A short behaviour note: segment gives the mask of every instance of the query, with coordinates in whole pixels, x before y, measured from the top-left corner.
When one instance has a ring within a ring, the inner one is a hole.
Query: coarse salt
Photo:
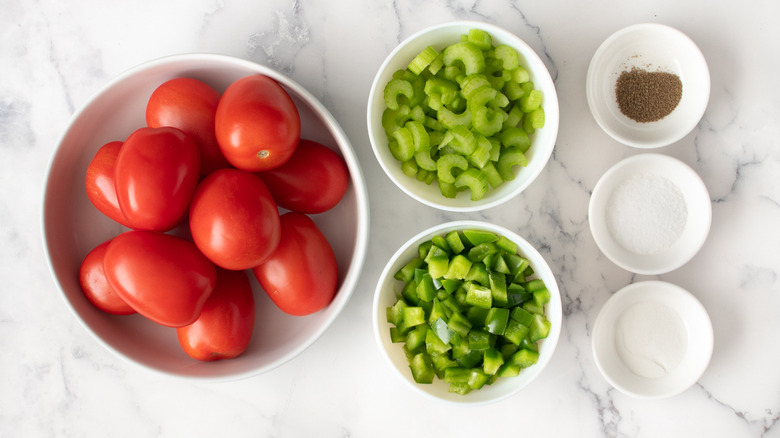
[[[650,255],[659,254],[673,245],[681,235],[685,227],[687,219],[687,205],[679,188],[667,178],[655,174],[641,173],[629,178],[617,187],[611,195],[607,204],[606,225],[615,241],[627,250],[638,255]]]

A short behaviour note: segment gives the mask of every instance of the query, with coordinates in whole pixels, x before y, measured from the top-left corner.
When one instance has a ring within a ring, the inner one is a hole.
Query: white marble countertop
[[[290,437],[470,436],[502,432],[501,436],[780,437],[780,157],[780,26],[780,3],[771,1],[625,2],[616,0],[531,2],[302,0],[230,1],[20,1],[0,1],[0,182],[0,285],[0,437],[63,436],[269,436]],[[369,251],[357,289],[340,317],[314,345],[283,367],[250,379],[227,383],[194,383],[150,373],[106,351],[73,317],[48,272],[41,237],[41,202],[46,167],[56,142],[74,112],[112,77],[146,60],[183,52],[213,52],[244,58],[278,69],[308,89],[328,107],[352,141],[366,178],[371,202],[371,237]],[[459,19],[488,20],[517,34],[540,54],[555,81],[561,107],[560,130],[554,154],[538,180],[509,204],[480,213],[447,214],[408,199],[382,172],[370,148],[364,119],[368,90],[381,61],[402,39],[429,25]],[[371,333],[371,299],[383,264],[401,243],[425,227],[460,218],[481,219],[509,227],[539,247],[556,274],[563,297],[564,327],[554,357],[540,377],[518,395],[486,407],[466,408],[432,402],[402,386],[382,360]],[[641,152],[613,141],[594,122],[585,99],[585,74],[592,54],[606,37],[624,26],[643,22],[665,23],[683,31],[697,43],[709,63],[712,85],[709,107],[697,128],[680,142],[655,151],[682,159],[701,175],[712,197],[713,219],[709,238],[695,259],[671,273],[651,277],[632,275],[601,255],[588,229],[587,209],[590,193],[602,173],[620,159]],[[715,339],[712,363],[696,385],[676,397],[653,401],[634,399],[613,389],[597,371],[589,344],[595,317],[610,295],[630,282],[659,278],[688,289],[705,305],[713,324]],[[409,225],[388,233],[401,219]]]

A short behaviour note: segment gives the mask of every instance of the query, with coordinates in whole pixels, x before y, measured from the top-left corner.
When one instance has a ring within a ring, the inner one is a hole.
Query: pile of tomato
[[[205,361],[234,358],[246,350],[255,327],[255,302],[249,276],[253,274],[275,305],[289,315],[309,315],[326,307],[337,293],[338,265],[331,245],[309,215],[330,211],[342,199],[349,183],[349,170],[341,157],[325,145],[301,137],[301,119],[295,104],[284,88],[271,78],[257,73],[234,81],[222,94],[195,78],[176,78],[159,85],[151,95],[146,106],[146,123],[123,141],[112,141],[99,148],[86,173],[86,193],[97,210],[129,229],[94,248],[84,259],[79,272],[81,287],[89,301],[102,310],[117,315],[139,314],[156,323],[175,328],[182,348],[191,357]]]

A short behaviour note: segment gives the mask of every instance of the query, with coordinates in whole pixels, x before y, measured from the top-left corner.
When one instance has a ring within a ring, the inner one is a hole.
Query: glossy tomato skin
[[[262,287],[279,309],[291,315],[302,316],[314,313],[326,307],[333,299],[337,290],[338,274],[337,261],[333,250],[326,238],[311,218],[304,214],[289,211],[281,216],[282,233],[280,243],[276,250],[266,262],[254,268],[253,272]]]
[[[273,169],[287,161],[293,153],[300,137],[301,123],[298,111],[291,97],[275,80],[264,75],[257,74],[241,78],[232,83],[224,92],[218,105],[215,120],[215,130],[218,143],[226,159],[238,169],[255,172]]]
[[[217,142],[214,128],[216,109],[221,95],[209,85],[197,79],[186,77],[170,79],[157,87],[148,100],[145,114],[148,127],[156,128],[168,126],[178,128],[193,138],[199,147],[201,158],[200,173],[205,176],[217,169],[230,167],[228,161],[224,158]]]
[[[108,246],[103,261],[104,271],[110,285],[123,300],[140,314],[157,323],[171,327],[181,327],[191,324],[197,320],[204,304],[214,289],[216,280],[216,267],[204,256],[198,250],[192,242],[171,235],[149,231],[128,231],[114,238]]]
[[[143,127],[133,132],[124,143],[115,162],[115,184],[118,203],[131,228],[138,230],[168,231],[178,224],[186,212],[190,201],[198,182],[200,171],[200,154],[197,144],[187,135],[180,130],[172,127],[155,128]]]
[[[102,213],[113,220],[123,225],[127,226],[128,222],[121,210],[118,203],[114,179],[114,172],[116,160],[123,143],[119,141],[113,141],[104,145],[98,150],[88,166],[86,176],[86,194],[91,203]]]
[[[212,173],[201,181],[191,201],[189,213],[190,232],[193,240],[202,253],[218,266],[227,269],[236,270],[249,269],[265,261],[278,245],[280,237],[280,221],[278,209],[264,183],[255,174],[235,169],[221,169]]]
[[[327,211],[334,207],[343,197],[347,189],[349,181],[349,172],[343,159],[331,149],[317,142],[305,139],[301,139],[294,153],[288,161],[278,168],[258,173],[265,183],[278,205],[286,209],[308,214],[315,214]]]
[[[245,351],[251,340],[255,323],[255,307],[253,291],[246,271],[235,271],[218,268],[216,285],[210,297],[205,303],[198,319],[192,324],[176,329],[179,342],[186,354],[193,358],[203,361],[211,361],[235,358]]]
[[[134,309],[127,304],[114,290],[108,282],[104,272],[103,261],[106,250],[111,240],[111,238],[96,247],[87,254],[82,263],[79,270],[79,280],[82,290],[89,301],[98,308],[108,313],[119,315],[128,315],[136,313]]]

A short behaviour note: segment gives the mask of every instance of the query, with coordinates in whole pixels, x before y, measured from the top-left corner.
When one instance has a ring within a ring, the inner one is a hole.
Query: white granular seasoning
[[[607,204],[606,225],[615,241],[632,253],[643,255],[651,255],[660,253],[674,244],[681,235],[687,220],[687,205],[679,188],[671,181],[664,177],[652,174],[640,173],[629,178],[617,187],[611,195]]]
[[[626,366],[636,375],[648,378],[660,378],[674,370],[681,362],[685,355],[688,345],[688,337],[685,325],[677,313],[665,305],[655,302],[639,302],[628,308],[617,321],[615,336],[615,345],[618,355]]]

